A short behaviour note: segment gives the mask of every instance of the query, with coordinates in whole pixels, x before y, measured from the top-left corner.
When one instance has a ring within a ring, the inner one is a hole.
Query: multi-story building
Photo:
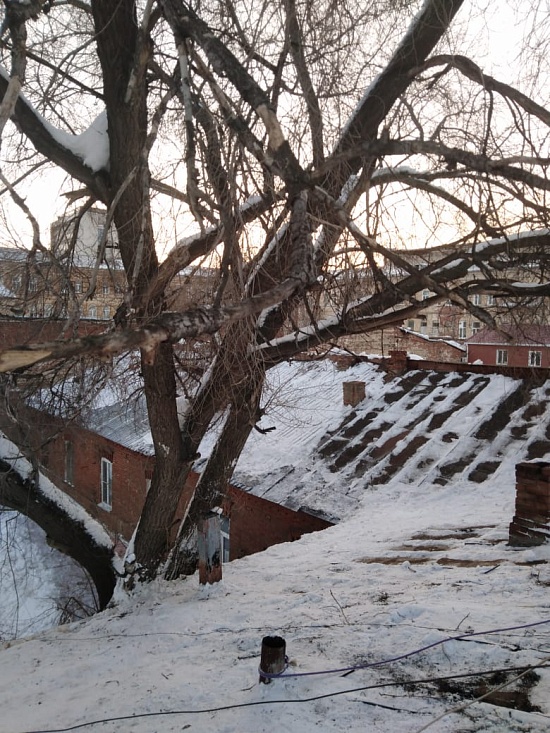
[[[115,231],[110,231],[104,236],[105,212],[93,207],[80,216],[59,218],[51,227],[51,248],[47,251],[32,251],[16,248],[0,248],[0,314],[4,315],[35,318],[63,318],[71,315],[94,320],[110,320],[114,315],[126,288],[126,277],[118,256]]]

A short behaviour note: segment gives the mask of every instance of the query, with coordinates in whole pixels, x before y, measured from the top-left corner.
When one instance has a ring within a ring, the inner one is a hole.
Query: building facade
[[[545,325],[529,324],[521,326],[507,324],[502,326],[499,331],[485,328],[474,335],[466,342],[468,362],[508,367],[550,368],[550,326]]]

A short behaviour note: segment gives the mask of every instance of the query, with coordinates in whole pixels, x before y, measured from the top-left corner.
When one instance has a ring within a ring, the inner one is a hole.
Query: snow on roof
[[[541,395],[524,388],[521,381],[500,375],[415,370],[389,380],[385,371],[374,363],[363,362],[342,371],[331,360],[287,362],[269,370],[262,403],[266,411],[259,428],[276,428],[264,434],[252,431],[235,469],[234,481],[255,494],[294,509],[303,509],[337,522],[356,511],[369,487],[399,476],[405,482],[417,481],[422,477],[445,483],[449,464],[465,461],[460,470],[452,468],[452,475],[468,475],[479,462],[496,462],[494,471],[508,482],[513,475],[513,468],[496,455],[507,453],[513,440],[514,426],[531,431],[533,443],[545,439],[543,433],[550,416],[538,422],[540,435],[521,417],[521,409],[516,415],[506,414],[497,430],[490,427],[507,397],[518,389],[527,401],[541,402]],[[94,412],[92,427],[101,434],[135,451],[152,456],[154,452],[144,402],[138,401],[131,404],[117,404]],[[354,408],[343,404],[343,382],[365,381],[366,399]],[[214,446],[220,427],[219,423],[204,438],[199,448],[201,459],[195,466],[200,471]],[[530,442],[525,441],[521,458],[530,457]],[[489,439],[477,435],[486,422]],[[550,442],[545,450],[550,454]]]
[[[527,324],[519,326],[512,324],[503,324],[499,330],[484,328],[466,340],[466,344],[505,345],[528,346],[539,345],[550,346],[550,326],[538,324]]]

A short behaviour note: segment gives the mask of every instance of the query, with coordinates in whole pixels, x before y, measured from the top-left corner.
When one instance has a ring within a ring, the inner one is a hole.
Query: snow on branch
[[[96,173],[108,169],[109,153],[106,113],[101,113],[92,123],[89,128],[79,135],[74,135],[57,129],[43,118],[24,95],[19,93],[13,111],[13,121],[21,131],[25,134],[37,151],[87,186],[102,201],[108,201],[105,184]],[[4,96],[9,90],[10,76],[4,67],[0,64],[0,95]]]

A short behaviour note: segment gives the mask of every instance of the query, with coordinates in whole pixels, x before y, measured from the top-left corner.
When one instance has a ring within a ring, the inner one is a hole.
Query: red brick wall
[[[128,540],[131,536],[141,512],[146,492],[146,480],[152,473],[153,459],[130,450],[116,443],[83,428],[74,426],[65,428],[54,442],[49,446],[46,473],[58,487],[63,489],[113,533]],[[112,461],[112,506],[110,511],[100,506],[101,498],[101,460],[102,456]],[[72,441],[74,448],[74,486],[65,482],[65,440]]]
[[[550,367],[550,348],[540,345],[525,346],[509,345],[492,345],[472,343],[468,345],[468,362],[474,362],[480,359],[484,364],[491,365],[496,365],[497,361],[497,350],[502,349],[508,351],[508,367],[529,367],[529,351],[541,351],[541,368],[546,368]]]
[[[532,546],[541,544],[550,540],[550,463],[539,461],[537,462],[521,463],[516,465],[516,498],[515,515],[509,529],[509,541],[512,546]]]
[[[308,533],[321,530],[331,526],[329,522],[306,513],[292,510],[249,493],[230,485],[228,492],[228,511],[230,518],[230,558],[234,559],[261,551],[275,544],[293,541]]]
[[[58,339],[66,326],[66,322],[46,319],[15,319],[0,319],[0,349],[10,348],[17,345],[23,345],[29,343],[39,343]],[[78,335],[82,336],[100,331],[106,327],[107,322],[89,321],[78,321]],[[72,337],[74,333],[70,332],[65,335],[66,338]]]

